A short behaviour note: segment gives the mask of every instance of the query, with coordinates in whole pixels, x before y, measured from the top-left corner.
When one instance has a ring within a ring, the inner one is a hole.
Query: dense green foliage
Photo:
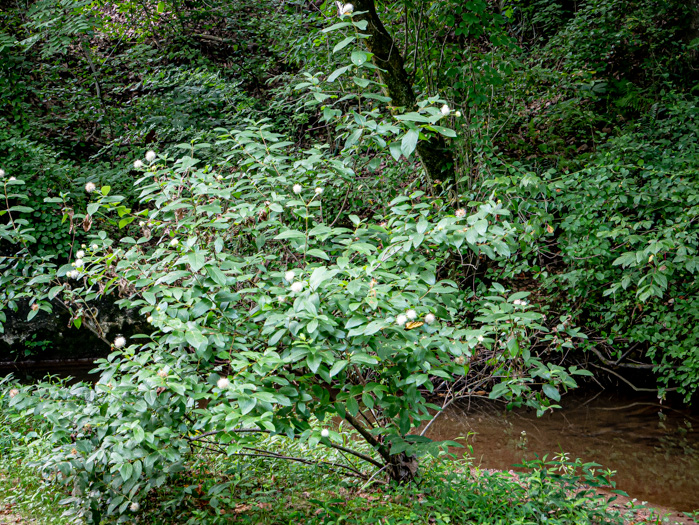
[[[18,425],[44,416],[40,445],[52,449],[33,464],[44,474],[58,473],[71,492],[71,512],[96,522],[111,517],[123,521],[151,495],[181,484],[183,469],[213,450],[241,469],[250,455],[307,454],[310,462],[322,445],[348,475],[367,480],[383,472],[395,481],[415,480],[421,456],[439,456],[450,443],[432,443],[422,432],[440,409],[477,391],[545,412],[592,367],[623,375],[626,368],[653,371],[661,397],[676,389],[688,403],[699,387],[699,290],[697,286],[699,183],[694,12],[691,3],[599,0],[568,2],[407,1],[377,3],[378,14],[402,59],[416,106],[394,108],[390,86],[381,86],[367,18],[339,4],[289,1],[118,3],[42,0],[28,5],[5,1],[0,16],[0,181],[4,203],[0,228],[0,331],[8,310],[26,310],[28,320],[61,304],[70,310],[76,330],[85,324],[105,337],[92,301],[109,296],[148,321],[151,332],[112,340],[112,354],[98,365],[102,377],[96,385],[34,385],[15,391],[3,407]],[[417,159],[421,146],[447,140],[442,176],[429,177]],[[461,490],[464,501],[452,502],[434,475],[427,484],[445,508],[486,510],[492,504],[469,499],[481,489]],[[565,494],[572,478],[536,494],[546,506]],[[231,482],[215,476],[202,482],[210,495],[231,491]],[[490,484],[494,494],[520,490],[495,476]],[[560,512],[597,512],[565,501]],[[453,510],[452,521],[485,519]],[[499,520],[538,520],[525,513]],[[507,497],[539,501],[530,492]],[[173,512],[180,503],[160,501]]]

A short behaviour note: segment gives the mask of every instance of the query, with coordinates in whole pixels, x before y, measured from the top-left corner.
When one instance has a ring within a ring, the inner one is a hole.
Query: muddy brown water
[[[533,459],[547,455],[549,459],[562,452],[568,453],[571,459],[580,458],[585,462],[594,462],[617,472],[614,478],[618,488],[641,501],[686,512],[699,511],[699,413],[658,404],[658,399],[636,396],[629,398],[603,392],[595,396],[568,395],[561,402],[562,409],[537,418],[534,410],[503,411],[503,405],[484,400],[449,407],[428,429],[427,436],[434,440],[446,440],[464,436],[472,447],[474,464],[483,468],[510,470],[524,458]],[[464,449],[453,449],[460,455]]]

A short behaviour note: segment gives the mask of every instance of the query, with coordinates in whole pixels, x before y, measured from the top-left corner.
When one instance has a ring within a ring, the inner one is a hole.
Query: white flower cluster
[[[146,153],[145,157],[146,161],[150,164],[151,164],[155,161],[156,157],[156,153],[154,151],[150,150]],[[144,164],[142,160],[138,159],[134,161],[133,165],[134,169],[139,170],[143,168]]]
[[[455,216],[459,218],[461,218],[465,217],[466,213],[465,209],[462,208],[455,211]]]
[[[336,1],[336,3],[338,10],[338,16],[342,16],[347,15],[353,13],[354,9],[354,5],[350,3],[344,4],[340,1]]]
[[[5,175],[5,171],[2,169],[0,169],[0,178],[4,177]]]
[[[445,104],[441,107],[440,111],[443,116],[448,116],[451,112],[451,108],[446,104]],[[457,110],[454,114],[457,117],[461,117],[461,112]]]
[[[19,394],[19,390],[15,388],[14,388],[10,390],[9,393],[10,398],[13,398]]]
[[[330,434],[329,430],[325,428],[321,430],[321,437],[326,438],[328,438]]]
[[[230,382],[227,378],[223,377],[217,381],[217,387],[222,390],[226,389],[230,386]]]
[[[294,184],[292,188],[292,189],[295,194],[299,194],[301,193],[303,189],[301,185],[299,184]]]
[[[291,284],[290,289],[293,293],[299,293],[303,290],[304,286],[304,283],[300,281],[296,281]]]
[[[85,186],[85,190],[87,193],[91,193],[95,191],[96,189],[96,185],[92,182],[88,182]]]
[[[66,273],[66,277],[70,279],[75,279],[77,280],[80,276],[80,272],[77,270],[71,270]]]
[[[529,303],[527,301],[516,299],[518,300],[514,300],[513,303],[515,305],[521,306],[525,306]]]
[[[398,326],[403,326],[409,321],[415,321],[417,318],[417,312],[413,309],[409,309],[404,313],[397,315],[395,321]],[[424,322],[429,325],[435,322],[436,318],[434,314],[428,313],[424,318]]]
[[[122,348],[126,345],[126,341],[125,337],[121,336],[117,336],[119,337],[116,337],[113,343],[114,347],[118,349]]]

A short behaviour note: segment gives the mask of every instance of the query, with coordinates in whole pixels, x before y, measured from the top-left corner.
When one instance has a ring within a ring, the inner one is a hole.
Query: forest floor
[[[612,507],[622,511],[628,511],[628,515],[625,521],[625,525],[697,525],[698,522],[673,509],[658,506],[638,509],[632,511],[628,510],[638,503],[634,498],[613,494],[603,489],[598,489],[598,493],[618,497]],[[51,519],[39,518],[30,516],[15,505],[6,503],[0,499],[0,525],[15,525],[40,524],[51,525]],[[0,474],[0,484],[13,482]],[[513,471],[509,471],[513,476],[518,475]],[[491,469],[487,469],[488,472],[496,472]]]

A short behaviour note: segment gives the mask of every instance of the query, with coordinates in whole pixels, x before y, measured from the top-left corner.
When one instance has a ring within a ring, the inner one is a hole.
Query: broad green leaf
[[[339,51],[343,49],[348,45],[356,40],[356,37],[352,36],[348,37],[347,37],[340,42],[336,45],[335,45],[333,49],[333,53],[337,53]]]
[[[404,136],[401,142],[401,151],[403,155],[408,159],[415,149],[419,138],[419,132],[415,130],[411,129]]]

